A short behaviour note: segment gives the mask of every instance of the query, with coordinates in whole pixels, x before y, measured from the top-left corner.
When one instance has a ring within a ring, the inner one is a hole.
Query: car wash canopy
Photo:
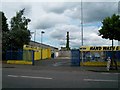
[[[116,51],[120,51],[120,46],[112,46],[114,47],[110,46],[82,46],[81,48],[80,46],[80,51],[113,51],[111,50]]]

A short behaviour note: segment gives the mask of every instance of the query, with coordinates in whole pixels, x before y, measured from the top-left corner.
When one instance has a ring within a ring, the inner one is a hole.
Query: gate
[[[71,50],[71,66],[80,66],[80,51],[78,50]]]

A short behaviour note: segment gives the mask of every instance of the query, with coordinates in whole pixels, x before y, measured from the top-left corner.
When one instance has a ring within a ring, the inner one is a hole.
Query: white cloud
[[[74,19],[80,19],[81,17],[81,16],[80,12],[81,14],[80,9],[79,7],[80,7],[80,3],[79,2],[79,6],[78,6],[74,7],[70,9],[66,9],[64,13],[65,15],[73,18]]]

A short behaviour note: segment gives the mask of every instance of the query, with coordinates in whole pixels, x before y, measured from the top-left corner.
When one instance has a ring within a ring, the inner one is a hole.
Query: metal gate
[[[80,51],[78,50],[71,50],[71,66],[80,66]]]

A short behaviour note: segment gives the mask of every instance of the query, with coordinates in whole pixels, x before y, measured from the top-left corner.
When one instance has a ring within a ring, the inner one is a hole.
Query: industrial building
[[[25,50],[34,50],[34,60],[47,59],[53,58],[57,56],[58,56],[58,48],[48,45],[39,43],[38,42],[30,41],[29,45],[24,45],[23,48]]]
[[[42,43],[42,44],[38,42],[32,41],[30,41],[29,45],[31,46],[43,48],[43,49],[50,48],[51,50],[51,52],[58,52],[58,48],[48,45]]]

